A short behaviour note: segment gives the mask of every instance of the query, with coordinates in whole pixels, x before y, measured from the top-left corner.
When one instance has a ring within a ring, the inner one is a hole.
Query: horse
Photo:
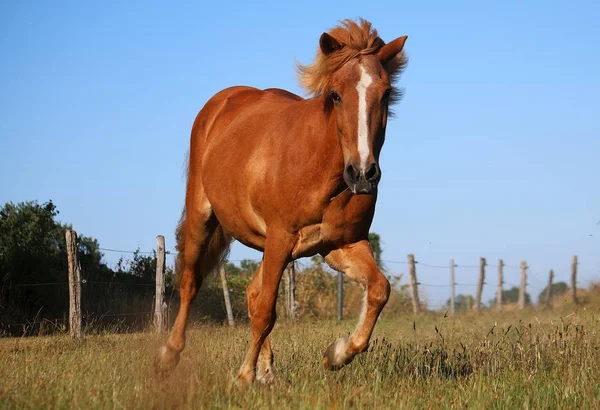
[[[374,216],[381,171],[379,159],[384,142],[388,117],[393,115],[391,108],[401,97],[402,91],[395,83],[408,63],[403,50],[407,36],[399,37],[388,43],[384,42],[369,21],[360,18],[356,21],[347,19],[320,36],[315,60],[307,65],[295,63],[299,82],[310,95],[305,98],[279,88],[259,89],[247,86],[234,86],[221,90],[209,99],[196,116],[191,132],[187,170],[185,205],[176,231],[177,273],[180,277],[180,307],[166,344],[161,347],[154,362],[156,372],[167,373],[177,365],[185,345],[186,329],[191,305],[206,277],[226,260],[231,242],[235,240],[262,253],[262,260],[246,290],[251,336],[249,349],[236,380],[243,385],[274,382],[273,355],[269,335],[276,321],[276,302],[279,284],[286,266],[296,259],[320,254],[329,266],[361,284],[366,295],[357,326],[350,336],[337,339],[325,351],[322,358],[325,369],[338,370],[349,364],[356,355],[366,351],[377,320],[389,297],[390,285],[375,261],[367,236]]]

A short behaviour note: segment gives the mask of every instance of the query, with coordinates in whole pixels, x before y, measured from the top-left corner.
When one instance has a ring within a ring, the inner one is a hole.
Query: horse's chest
[[[343,244],[352,243],[361,240],[368,232],[372,221],[373,213],[370,207],[365,206],[363,207],[344,207],[325,214],[321,226],[321,235],[324,242],[339,246]]]
[[[294,257],[306,256],[329,249],[340,247],[346,244],[353,243],[365,238],[368,234],[374,212],[375,199],[372,197],[363,196],[359,197],[352,197],[338,203],[332,203],[323,214],[321,222],[304,226],[299,230],[293,252]]]

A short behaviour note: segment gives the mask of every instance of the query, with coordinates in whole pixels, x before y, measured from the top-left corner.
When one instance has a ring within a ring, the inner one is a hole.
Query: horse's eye
[[[331,91],[330,94],[331,97],[335,104],[336,103],[340,103],[341,101],[341,99],[338,93],[334,91]]]

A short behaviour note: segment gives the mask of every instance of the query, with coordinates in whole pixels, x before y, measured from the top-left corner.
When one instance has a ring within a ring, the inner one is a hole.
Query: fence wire
[[[68,323],[69,318],[57,318],[53,319],[44,319],[36,320],[20,323],[14,323],[0,324],[3,328],[30,326],[45,323],[49,325],[56,325],[60,323]],[[156,287],[156,283],[133,283],[117,281],[97,281],[82,279],[80,284],[87,284],[117,286],[152,287]],[[143,312],[120,313],[113,313],[86,315],[82,315],[82,319],[97,319],[115,317],[153,315],[154,311],[141,311]],[[528,272],[527,278],[536,283],[526,282],[526,288],[538,290],[547,285],[547,281],[540,279],[536,273],[530,271],[528,266]],[[23,283],[11,285],[18,288],[69,285],[69,281],[59,281],[55,282]],[[132,250],[128,250],[102,247],[97,249],[104,252],[110,252],[128,254],[138,254],[149,255],[156,254],[155,250],[150,251]],[[446,269],[450,270],[450,264],[443,265],[437,264],[432,264],[415,259],[415,265],[424,267],[430,269]],[[417,282],[417,286],[427,288],[451,288],[453,284],[443,284],[424,282]],[[464,269],[480,269],[481,265],[464,265],[455,263],[453,268]],[[392,260],[385,259],[381,261],[385,264],[395,264],[408,265],[408,261]],[[459,287],[478,287],[477,283],[454,282],[454,286]],[[239,262],[246,261],[261,262],[262,258],[248,258],[244,259],[233,259],[227,261],[229,262]],[[520,266],[502,263],[504,269],[521,270]],[[449,308],[444,304],[428,304],[428,308],[435,309]],[[503,282],[502,285],[509,288],[520,287],[520,284],[516,284],[509,282]],[[165,254],[176,256],[177,250],[165,250]],[[492,265],[486,264],[484,268],[498,268],[498,265]],[[554,280],[556,284],[557,276],[559,276],[555,270]],[[395,273],[388,273],[393,276],[398,276],[401,274]],[[484,282],[484,285],[492,285],[492,283]],[[423,275],[422,270],[419,274]]]

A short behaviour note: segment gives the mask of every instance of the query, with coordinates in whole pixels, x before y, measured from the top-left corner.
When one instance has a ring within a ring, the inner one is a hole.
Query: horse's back
[[[209,99],[198,115],[194,124],[195,132],[206,138],[211,138],[215,135],[237,127],[247,128],[247,122],[259,117],[265,118],[270,116],[279,117],[277,113],[295,103],[305,100],[301,97],[286,90],[275,88],[260,89],[248,86],[233,86],[221,90]],[[196,125],[200,122],[208,126],[202,127]]]
[[[275,88],[268,88],[263,91],[268,92],[269,92],[281,97],[289,99],[295,101],[301,101],[304,99],[303,98],[289,91],[283,89]]]
[[[205,107],[212,103],[219,102],[226,100],[228,103],[224,111],[219,112],[222,114],[232,109],[241,107],[249,109],[254,108],[253,105],[264,103],[278,105],[276,104],[286,105],[291,102],[303,101],[304,99],[296,94],[286,90],[278,88],[273,88],[261,89],[249,86],[233,86],[224,89],[216,93],[207,103]]]

